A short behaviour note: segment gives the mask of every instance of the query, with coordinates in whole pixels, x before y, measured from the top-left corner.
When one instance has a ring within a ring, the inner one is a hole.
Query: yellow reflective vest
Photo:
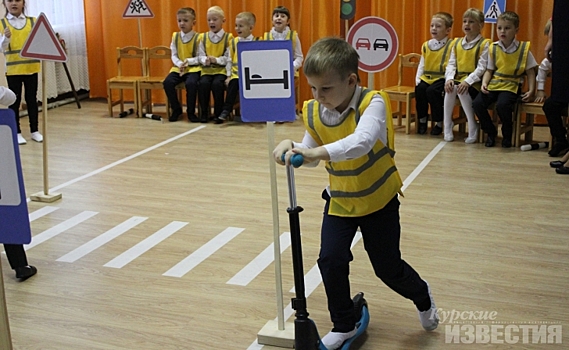
[[[11,34],[10,43],[7,50],[4,52],[6,60],[6,75],[28,75],[40,72],[40,61],[35,59],[25,58],[20,57],[20,53],[36,21],[36,17],[26,17],[26,23],[24,27],[20,29],[13,27],[6,18],[2,18],[1,21],[3,29],[10,28]]]
[[[369,105],[372,98],[375,94],[380,94],[384,101],[386,110],[387,146],[378,140],[367,155],[354,159],[338,162],[326,161],[326,168],[329,174],[331,200],[330,198],[329,214],[345,217],[358,217],[367,215],[382,209],[401,190],[402,182],[394,161],[394,135],[390,100],[385,92],[370,90],[362,88],[357,110],[352,110],[339,125],[331,126],[324,124],[321,119],[322,108],[316,100],[311,100],[304,103],[303,112],[305,117],[304,122],[307,130],[316,142],[320,145],[325,145],[346,137],[353,133],[361,116]]]
[[[198,39],[199,36],[196,32],[194,35],[187,43],[183,43],[181,39],[180,32],[174,32],[172,38],[172,42],[175,43],[178,54],[179,59],[183,61],[189,58],[197,57],[197,50],[199,42]],[[185,68],[185,73],[201,72],[201,68],[198,64],[193,66],[189,66]],[[176,66],[170,69],[170,73],[173,72],[180,73],[180,68]]]
[[[459,82],[463,82],[470,74],[476,70],[480,57],[484,48],[491,40],[482,38],[470,49],[464,49],[462,43],[462,39],[456,39],[455,42],[454,47],[456,59],[456,70],[455,81]],[[477,90],[480,90],[481,83],[479,82],[473,85]]]
[[[489,53],[494,61],[496,69],[488,85],[488,89],[491,91],[509,91],[517,94],[518,92],[522,77],[525,74],[527,59],[530,49],[530,42],[520,42],[516,51],[512,53],[508,54],[496,43],[492,43],[489,48]]]
[[[232,34],[226,32],[218,43],[213,43],[209,37],[208,32],[202,34],[201,40],[203,44],[204,49],[206,56],[220,57],[224,55],[229,43],[233,38]],[[226,65],[212,64],[209,66],[202,66],[201,71],[201,75],[210,75],[221,74],[226,75]]]
[[[437,80],[444,78],[445,74],[446,66],[448,62],[450,55],[450,51],[454,41],[449,39],[444,46],[437,50],[431,50],[428,46],[428,42],[425,42],[422,47],[422,53],[424,60],[424,68],[423,75],[419,78],[423,81],[429,84],[433,84]]]

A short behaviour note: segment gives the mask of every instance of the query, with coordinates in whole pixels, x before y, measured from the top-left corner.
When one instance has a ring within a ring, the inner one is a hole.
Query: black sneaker
[[[175,122],[179,120],[179,116],[181,115],[181,112],[174,112],[176,113],[172,113],[172,115],[168,118],[169,122]]]
[[[436,135],[440,135],[442,132],[442,128],[440,126],[436,125],[431,129],[431,130],[430,134],[436,136]]]
[[[15,269],[16,274],[16,278],[21,279],[19,280],[23,281],[33,276],[37,273],[37,269],[33,266],[29,265],[29,266],[20,267]]]
[[[189,121],[193,123],[196,123],[200,121],[200,119],[194,114],[189,114],[188,117]]]
[[[496,140],[495,142],[496,135],[487,135],[487,138],[485,143],[485,147],[494,147]]]
[[[418,128],[417,133],[420,134],[426,134],[427,130],[427,124],[426,122],[424,123],[419,122],[418,124]]]
[[[560,141],[562,142],[556,142],[548,153],[550,157],[557,157],[565,155],[569,150],[569,142],[565,141],[566,142]]]
[[[512,147],[512,143],[510,139],[508,138],[504,138],[502,141],[502,148],[510,148]]]

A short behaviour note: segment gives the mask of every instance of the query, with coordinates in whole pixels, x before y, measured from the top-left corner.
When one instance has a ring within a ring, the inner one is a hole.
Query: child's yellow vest
[[[194,35],[187,43],[183,43],[179,32],[174,32],[172,38],[172,42],[174,42],[178,53],[180,60],[184,61],[188,58],[196,57],[198,44],[199,44],[198,37],[199,36],[196,32]],[[189,73],[200,72],[202,68],[198,65],[185,67],[185,73]],[[179,67],[175,67],[171,68],[170,73],[173,72],[180,73]]]
[[[494,61],[496,69],[488,85],[488,89],[491,91],[509,91],[517,94],[522,76],[525,74],[527,59],[530,47],[530,42],[520,42],[516,51],[509,54],[502,50],[497,43],[492,43],[489,48],[489,53]]]
[[[233,38],[232,34],[228,33],[224,33],[224,35],[221,40],[217,43],[213,43],[210,39],[207,32],[202,34],[202,38],[201,38],[204,48],[206,56],[220,57],[223,56],[228,46],[228,44]],[[226,65],[212,64],[209,66],[203,66],[201,69],[201,74],[204,75],[226,74]]]
[[[36,19],[33,17],[26,17],[26,23],[24,27],[20,29],[17,29],[12,26],[6,18],[2,18],[1,21],[3,29],[10,28],[11,34],[10,43],[6,52],[4,51],[6,62],[6,75],[28,75],[40,72],[40,61],[35,59],[23,58],[19,55],[35,23]]]
[[[463,82],[470,74],[476,70],[480,56],[486,44],[490,42],[490,40],[481,38],[474,46],[469,49],[464,49],[462,45],[462,39],[456,39],[454,45],[456,60],[456,72],[455,81],[459,82]],[[480,90],[480,82],[473,85],[477,90]]]
[[[423,75],[419,78],[423,81],[429,84],[432,84],[436,81],[444,77],[446,68],[450,55],[450,50],[453,44],[453,40],[448,39],[445,45],[441,48],[437,50],[431,50],[428,46],[427,42],[423,43],[422,52],[424,60],[424,68]]]
[[[387,145],[378,140],[368,154],[359,158],[340,162],[327,161],[326,166],[329,176],[331,196],[329,210],[329,214],[345,217],[358,217],[370,214],[383,208],[400,190],[402,186],[402,182],[394,161],[394,135],[390,101],[388,95],[382,91],[362,89],[357,111],[352,110],[340,124],[335,126],[327,126],[320,120],[321,108],[317,100],[311,100],[304,103],[303,112],[305,117],[304,122],[307,130],[316,142],[320,145],[332,143],[353,133],[361,116],[369,105],[372,98],[375,94],[380,94],[384,101],[386,111]]]

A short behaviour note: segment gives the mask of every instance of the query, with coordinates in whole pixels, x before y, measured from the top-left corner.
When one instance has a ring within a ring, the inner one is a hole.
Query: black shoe
[[[433,136],[440,135],[442,132],[442,128],[440,126],[436,125],[431,129],[430,135],[435,135]]]
[[[200,121],[200,119],[194,114],[189,114],[188,117],[189,121],[193,123],[196,123]]]
[[[214,123],[217,124],[221,124],[228,119],[229,115],[229,112],[227,111],[222,111],[222,112],[219,116],[214,119]]]
[[[555,170],[557,174],[569,174],[569,168],[567,167],[561,166],[563,167],[560,167],[556,169]]]
[[[175,122],[179,120],[179,116],[182,114],[178,112],[173,113],[169,118],[168,117],[169,122]]]
[[[418,127],[417,133],[420,134],[426,134],[427,130],[427,123],[423,123],[419,122]]]
[[[569,142],[565,141],[566,142],[560,141],[562,142],[556,142],[548,153],[550,157],[557,157],[565,155],[569,150]]]
[[[559,160],[557,161],[552,161],[548,164],[550,164],[550,167],[554,168],[558,168],[563,167],[566,162],[564,162]]]
[[[504,138],[502,141],[502,148],[510,148],[512,147],[512,143],[510,139],[508,138]]]
[[[16,273],[16,278],[21,279],[19,280],[23,281],[33,276],[37,273],[37,269],[33,266],[30,265],[28,266],[17,268],[15,269]]]
[[[487,138],[485,144],[486,147],[494,147],[495,145],[496,139],[495,141],[496,135],[487,135]]]
[[[208,121],[208,116],[201,116],[200,121],[202,123],[207,123]]]

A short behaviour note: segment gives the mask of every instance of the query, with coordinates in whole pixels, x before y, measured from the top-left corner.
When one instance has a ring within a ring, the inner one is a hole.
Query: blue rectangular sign
[[[263,41],[237,42],[240,99],[241,119],[245,122],[269,122],[296,121],[295,104],[294,76],[292,42],[288,40],[284,41]]]
[[[484,23],[496,23],[499,15],[506,11],[506,0],[484,0]]]
[[[31,232],[26,198],[20,159],[19,148],[17,141],[16,124],[14,112],[9,109],[0,109],[0,222],[0,243],[17,244],[27,244],[31,242]]]

